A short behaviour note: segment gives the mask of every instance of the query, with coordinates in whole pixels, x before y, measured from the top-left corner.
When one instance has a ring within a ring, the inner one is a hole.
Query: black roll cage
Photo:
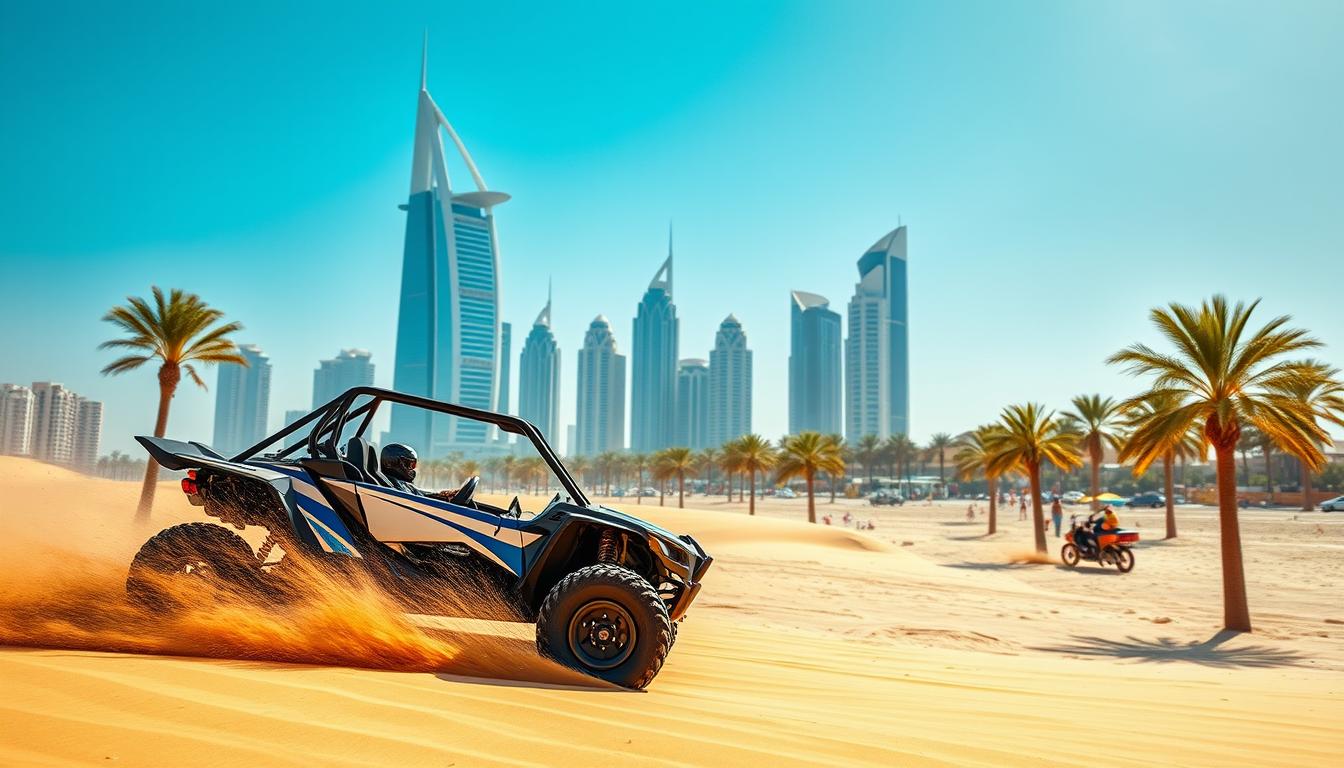
[[[582,506],[589,506],[589,500],[565,468],[545,439],[534,425],[520,418],[369,386],[352,388],[298,420],[231,458],[232,462],[240,463],[257,456],[263,451],[316,421],[306,440],[282,449],[275,457],[285,459],[306,447],[311,457],[339,458],[337,443],[346,425],[363,415],[354,437],[362,438],[371,425],[374,414],[383,402],[409,406],[492,424],[504,431],[527,439],[560,481],[574,502]],[[351,410],[358,397],[368,395],[369,401]]]

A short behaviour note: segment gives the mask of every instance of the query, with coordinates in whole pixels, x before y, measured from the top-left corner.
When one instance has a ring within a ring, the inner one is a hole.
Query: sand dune
[[[1125,577],[1010,562],[1030,539],[1009,523],[997,538],[986,541],[949,506],[886,512],[874,534],[795,522],[801,505],[765,504],[762,516],[630,504],[627,510],[698,537],[718,560],[667,664],[648,692],[635,693],[598,686],[534,657],[528,626],[399,616],[370,596],[314,601],[309,615],[284,628],[234,614],[200,616],[171,636],[116,608],[118,579],[138,545],[157,529],[197,514],[168,483],[150,529],[129,524],[136,484],[91,480],[25,460],[0,459],[0,640],[0,765],[646,765],[1333,765],[1344,742],[1344,654],[1337,575],[1328,564],[1341,531],[1325,527],[1312,552],[1270,545],[1285,540],[1265,521],[1261,549],[1247,543],[1251,568],[1298,577],[1294,558],[1319,556],[1314,578],[1335,591],[1295,595],[1274,585],[1255,605],[1266,631],[1247,636],[1216,635],[1216,598],[1202,593],[1206,575],[1216,579],[1216,550],[1196,522],[1188,539],[1140,550],[1139,569]],[[1094,595],[1126,594],[1128,609]]]

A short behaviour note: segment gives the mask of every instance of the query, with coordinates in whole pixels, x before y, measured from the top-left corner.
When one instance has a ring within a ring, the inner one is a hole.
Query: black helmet
[[[383,472],[388,478],[408,483],[413,482],[416,475],[417,455],[413,448],[403,444],[393,443],[382,447],[380,465]]]

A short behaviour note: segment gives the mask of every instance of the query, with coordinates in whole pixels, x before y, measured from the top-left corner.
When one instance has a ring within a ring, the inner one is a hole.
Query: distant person
[[[1025,493],[1018,495],[1019,501],[1019,521],[1024,521],[1028,519],[1026,510],[1027,508],[1027,502]]]
[[[1051,517],[1054,529],[1055,536],[1059,538],[1061,534],[1061,530],[1063,514],[1061,499],[1057,496],[1053,498],[1051,508]]]
[[[966,512],[966,518],[968,522],[973,522],[975,518],[975,504],[970,504],[972,505],[968,505]]]
[[[853,518],[850,512],[846,511],[843,516],[842,520],[845,526],[849,526],[852,522]]]
[[[823,521],[826,526],[832,525],[832,517],[829,513],[823,516]]]

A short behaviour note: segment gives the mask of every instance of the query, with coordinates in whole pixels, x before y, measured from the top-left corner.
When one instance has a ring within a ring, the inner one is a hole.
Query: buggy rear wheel
[[[234,532],[216,524],[196,522],[178,525],[164,530],[149,539],[133,559],[126,581],[127,596],[135,603],[163,611],[230,597],[250,599],[257,594],[261,570],[250,545]]]
[[[584,673],[625,687],[640,689],[648,685],[660,669],[671,647],[673,630],[665,604],[651,585],[634,571],[610,564],[599,564],[581,568],[562,579],[547,595],[538,613],[536,641],[539,653]]]

